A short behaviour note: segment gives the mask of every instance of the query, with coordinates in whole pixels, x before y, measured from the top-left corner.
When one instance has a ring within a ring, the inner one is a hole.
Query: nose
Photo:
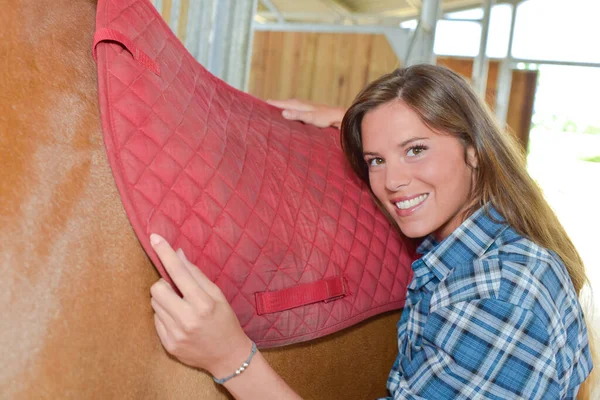
[[[394,192],[400,189],[401,187],[406,186],[410,183],[411,179],[409,170],[406,166],[394,165],[388,164],[388,168],[386,170],[386,179],[385,183],[388,190]]]

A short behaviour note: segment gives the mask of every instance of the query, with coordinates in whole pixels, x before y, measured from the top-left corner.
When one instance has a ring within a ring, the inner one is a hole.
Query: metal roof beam
[[[279,23],[283,23],[285,22],[285,18],[284,16],[271,1],[272,0],[261,0],[261,1],[269,10],[276,18]]]
[[[325,4],[325,5],[340,17],[340,19],[347,19],[354,23],[354,16],[352,11],[348,7],[337,0],[321,0],[321,3]]]
[[[400,31],[408,34],[407,30],[397,27],[393,27],[377,25],[349,25],[333,24],[311,23],[292,23],[288,22],[283,24],[277,23],[268,23],[264,24],[258,23],[254,23],[254,30],[259,31],[277,31],[300,32],[336,33],[358,33],[381,34],[385,34],[388,32],[393,32]]]
[[[299,20],[309,22],[328,21],[333,20],[340,21],[339,14],[328,14],[309,12],[281,12],[282,15],[286,21],[295,20]],[[353,13],[350,17],[357,23],[361,20],[376,20],[389,25],[398,25],[405,20],[398,17],[388,17],[377,14]],[[267,19],[277,19],[276,15],[269,11],[260,11],[255,15]]]
[[[557,65],[568,66],[581,67],[600,68],[600,63],[596,62],[580,62],[576,61],[554,60],[548,60],[530,59],[516,58],[512,58],[512,68],[516,67],[518,63],[538,64],[543,65]]]

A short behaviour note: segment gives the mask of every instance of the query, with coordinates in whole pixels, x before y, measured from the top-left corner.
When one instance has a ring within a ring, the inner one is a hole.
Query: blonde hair
[[[554,212],[545,199],[541,190],[527,172],[525,152],[514,136],[501,130],[485,104],[475,93],[463,78],[447,68],[433,65],[416,65],[406,68],[400,68],[374,81],[360,92],[345,115],[341,127],[342,148],[353,169],[365,183],[369,185],[368,170],[362,154],[361,127],[363,117],[370,110],[394,100],[402,100],[417,113],[423,122],[432,130],[449,134],[461,141],[465,149],[465,162],[467,147],[474,147],[479,167],[475,169],[476,179],[465,215],[470,215],[485,204],[490,203],[517,232],[544,247],[555,252],[564,263],[578,296],[587,280],[582,259]],[[381,209],[385,211],[380,202],[376,200]],[[593,341],[590,333],[590,347]],[[583,396],[584,389],[580,389]]]

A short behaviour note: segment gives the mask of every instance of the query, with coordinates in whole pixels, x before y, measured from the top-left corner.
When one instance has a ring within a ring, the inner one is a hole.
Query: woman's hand
[[[337,107],[332,107],[320,104],[316,104],[311,102],[292,99],[289,100],[267,100],[267,103],[283,109],[282,116],[289,120],[296,120],[319,127],[326,127],[333,126],[339,128],[342,120],[345,113],[345,109]]]
[[[220,289],[211,281],[194,265],[190,263],[180,249],[176,253],[162,237],[154,234],[150,238],[154,248],[170,276],[183,295],[182,299],[165,280],[161,279],[151,287],[151,305],[155,312],[155,326],[161,342],[166,350],[185,364],[204,369],[219,378],[229,375],[249,356],[252,345],[250,340],[243,331],[236,316]]]

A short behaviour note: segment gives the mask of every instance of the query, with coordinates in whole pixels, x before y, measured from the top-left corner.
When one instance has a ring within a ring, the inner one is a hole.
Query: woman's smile
[[[427,199],[429,195],[428,193],[424,193],[419,195],[406,197],[392,200],[392,203],[395,207],[395,211],[397,215],[402,217],[411,215],[415,212],[420,209]]]

